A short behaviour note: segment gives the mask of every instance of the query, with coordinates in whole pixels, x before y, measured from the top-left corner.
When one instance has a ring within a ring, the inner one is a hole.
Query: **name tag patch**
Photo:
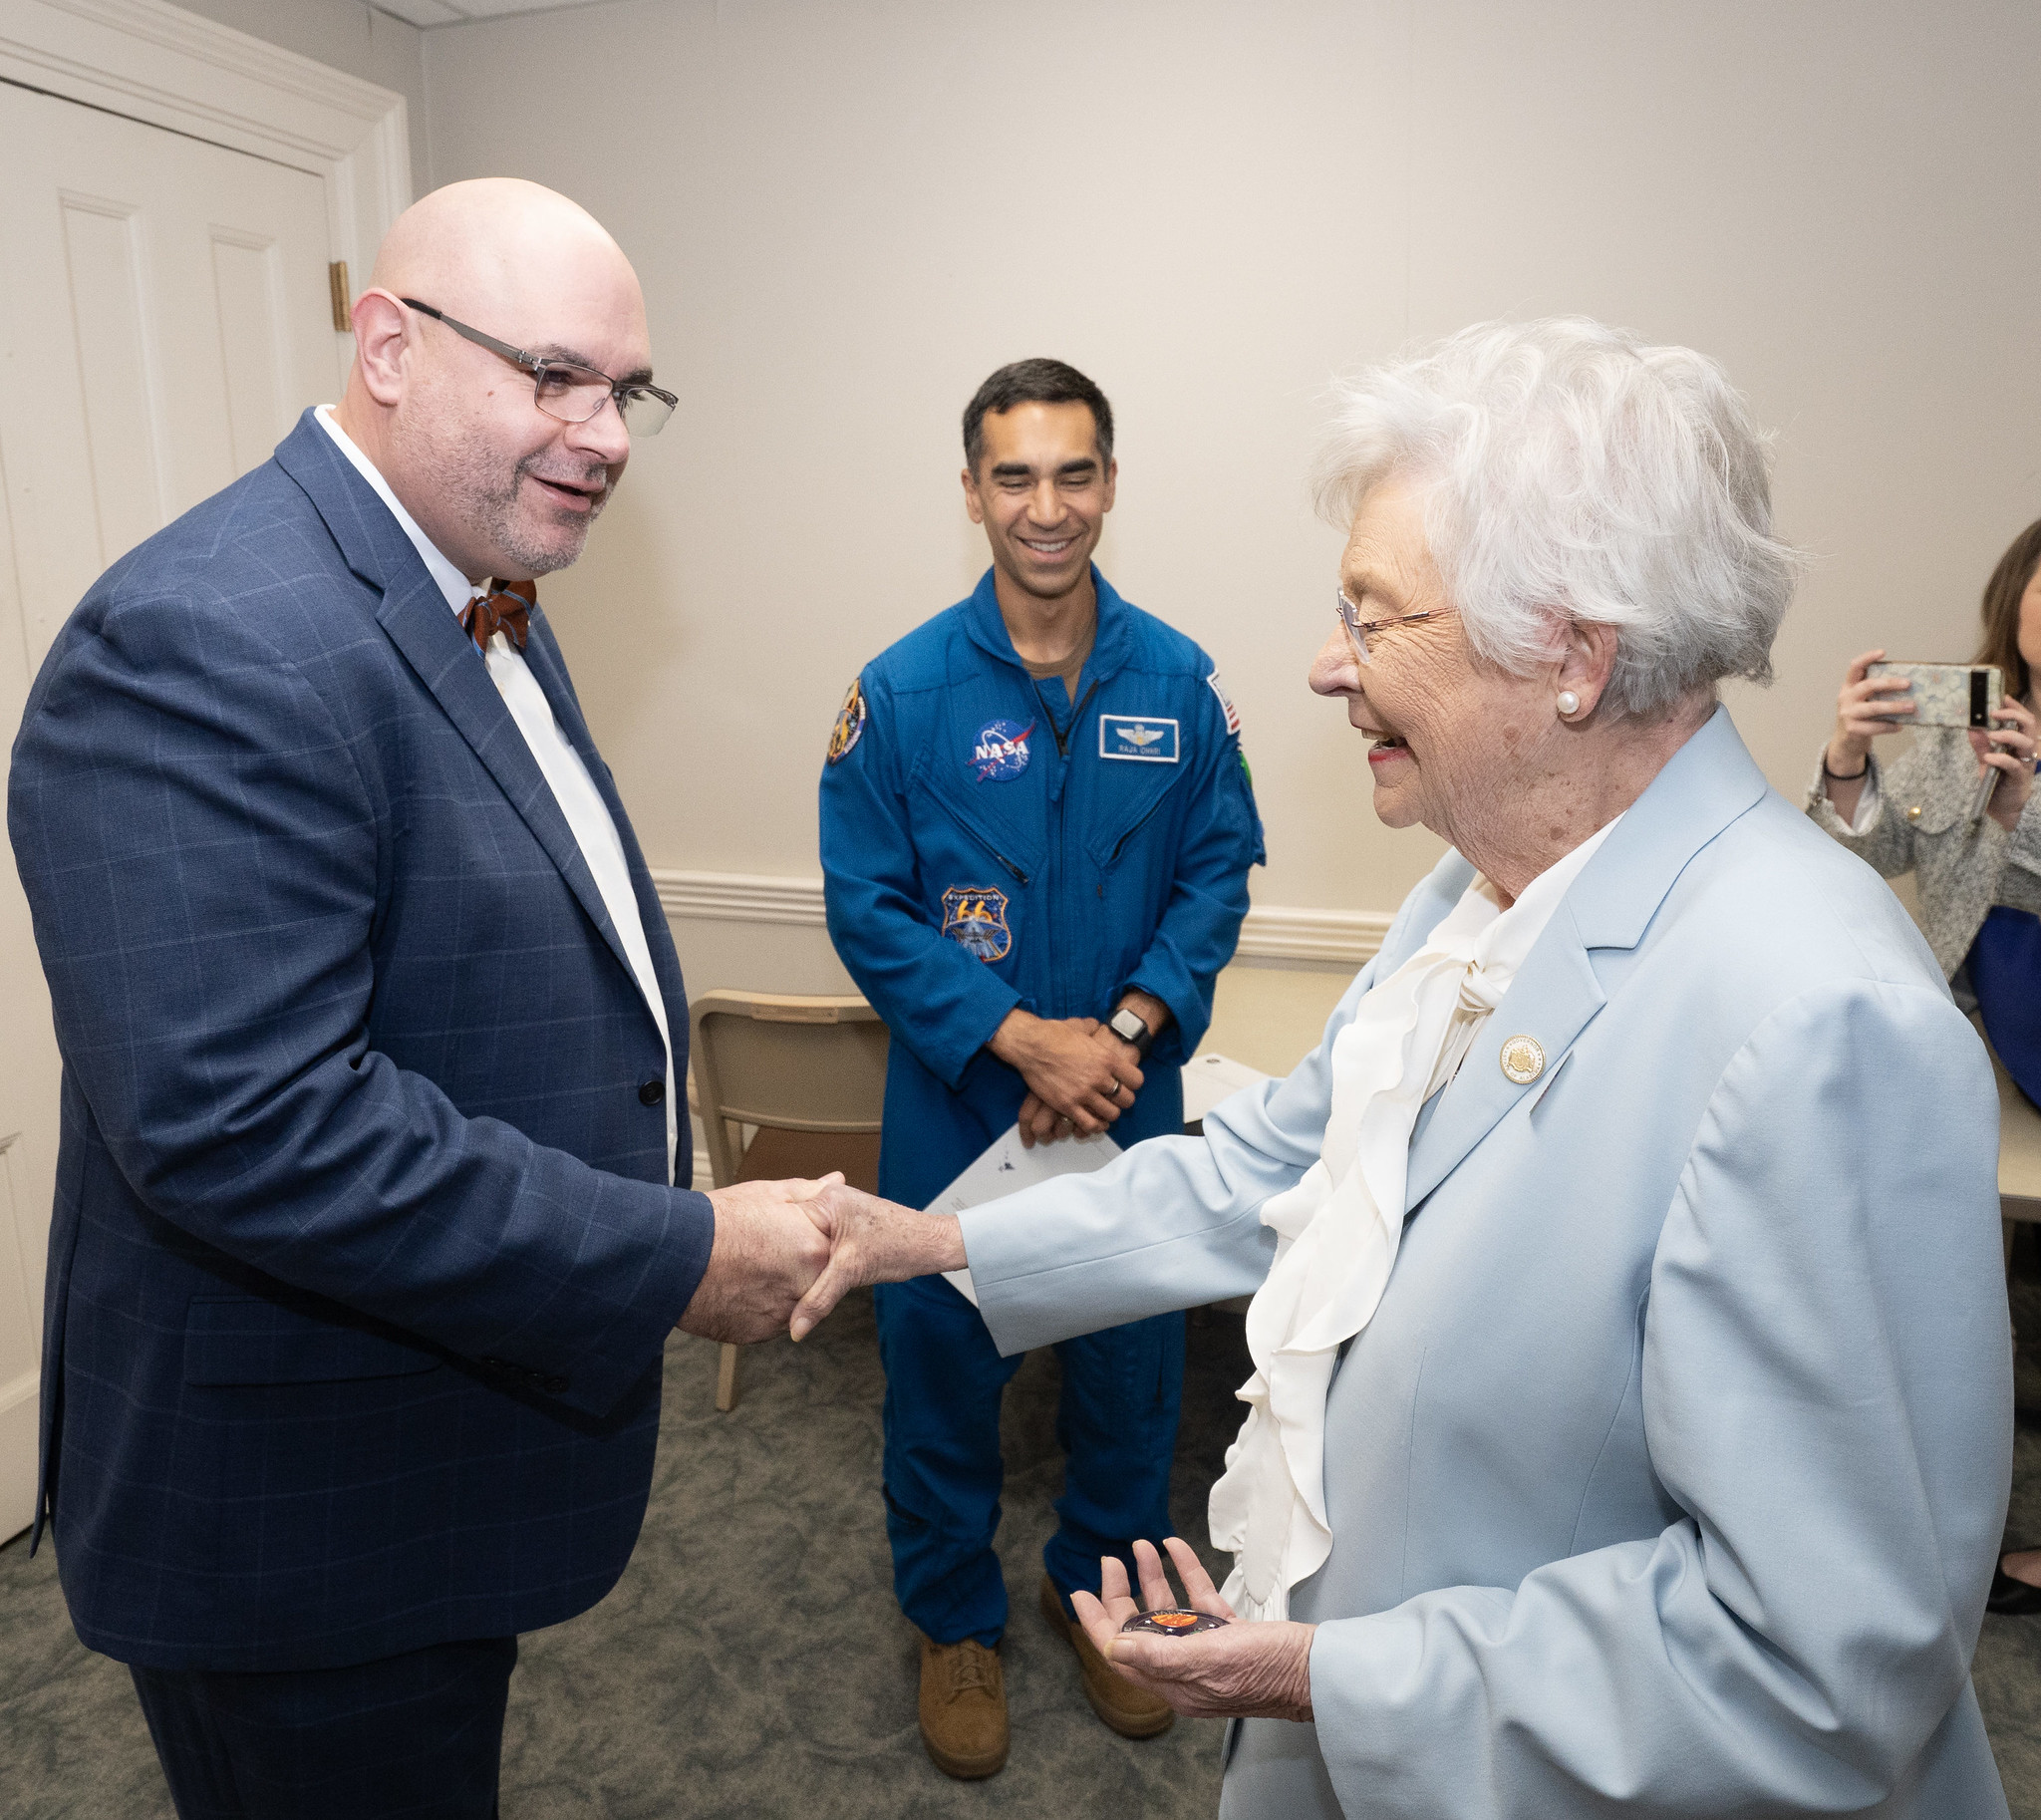
[[[1101,758],[1139,761],[1174,763],[1179,761],[1179,724],[1175,718],[1164,718],[1100,714],[1099,719],[1099,750]]]

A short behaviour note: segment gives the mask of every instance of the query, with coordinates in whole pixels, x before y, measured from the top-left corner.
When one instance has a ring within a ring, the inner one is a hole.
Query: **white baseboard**
[[[821,878],[733,874],[655,868],[652,873],[665,913],[671,918],[820,928],[825,924]],[[1376,953],[1392,919],[1390,912],[1326,910],[1255,906],[1248,911],[1237,950],[1237,958],[1267,964],[1289,961],[1319,966],[1331,964],[1356,970]]]

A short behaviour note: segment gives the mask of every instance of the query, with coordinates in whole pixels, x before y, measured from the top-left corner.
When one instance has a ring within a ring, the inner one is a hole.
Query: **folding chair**
[[[714,989],[691,1001],[693,1098],[702,1116],[713,1180],[719,1188],[744,1181],[818,1177],[838,1169],[851,1185],[875,1193],[889,1034],[870,1006],[858,996],[792,996]],[[737,1403],[739,1348],[726,1343],[721,1350],[716,1407],[728,1413]]]

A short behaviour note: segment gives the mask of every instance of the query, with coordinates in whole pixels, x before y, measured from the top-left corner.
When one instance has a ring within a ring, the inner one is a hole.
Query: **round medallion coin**
[[[1227,1621],[1218,1617],[1178,1607],[1141,1614],[1123,1624],[1122,1632],[1181,1637],[1226,1627]]]
[[[1537,1079],[1546,1067],[1546,1058],[1541,1045],[1527,1034],[1510,1037],[1503,1045],[1500,1054],[1500,1064],[1507,1078],[1518,1085],[1527,1084]]]

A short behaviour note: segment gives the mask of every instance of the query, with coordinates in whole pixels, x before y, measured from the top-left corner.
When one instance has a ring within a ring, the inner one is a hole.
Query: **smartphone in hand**
[[[1894,720],[1895,727],[1944,727],[1989,730],[1992,714],[2003,698],[2003,674],[1997,666],[1899,662],[1877,662],[1866,667],[1867,678],[1894,677],[1905,679],[1915,711],[1911,717]]]

